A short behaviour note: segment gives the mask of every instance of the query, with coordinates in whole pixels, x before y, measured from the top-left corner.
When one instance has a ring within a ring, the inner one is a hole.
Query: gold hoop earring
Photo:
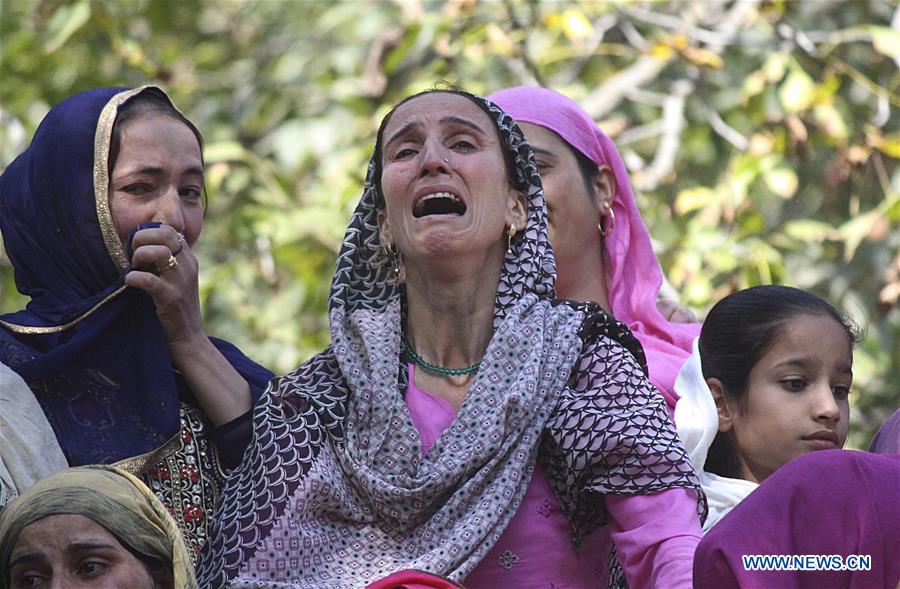
[[[607,237],[613,233],[615,225],[615,215],[611,206],[608,203],[603,207],[607,214],[601,213],[599,222],[598,223],[598,229],[602,237]]]
[[[508,244],[507,245],[507,254],[511,253],[512,247],[512,241],[517,232],[515,224],[511,224],[507,231]]]

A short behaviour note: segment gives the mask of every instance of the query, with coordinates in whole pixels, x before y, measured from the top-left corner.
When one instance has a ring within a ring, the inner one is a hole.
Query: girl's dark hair
[[[373,158],[374,162],[373,179],[376,191],[376,206],[383,210],[385,202],[381,186],[381,182],[383,171],[383,133],[394,113],[404,104],[421,96],[436,93],[443,93],[461,96],[471,101],[486,113],[497,131],[502,143],[502,137],[494,117],[482,99],[457,87],[449,87],[445,88],[433,88],[408,96],[394,106],[382,120],[377,133]],[[523,189],[516,176],[515,169],[514,154],[508,149],[501,146],[509,184],[519,190]]]
[[[859,339],[859,329],[850,319],[829,303],[810,293],[796,288],[774,285],[764,285],[749,288],[725,297],[712,308],[703,323],[699,340],[699,349],[704,379],[717,378],[722,384],[722,392],[728,401],[736,401],[739,411],[745,407],[748,383],[751,370],[773,345],[783,336],[786,324],[795,317],[807,315],[829,317],[844,328],[851,349]],[[718,432],[710,448],[704,469],[721,476],[739,478],[739,471],[736,453],[730,432]]]
[[[150,86],[121,105],[117,113],[116,119],[113,125],[109,149],[108,162],[108,169],[111,173],[114,168],[121,146],[121,133],[126,123],[151,113],[165,115],[183,123],[190,129],[198,141],[201,151],[201,162],[204,142],[202,135],[195,125],[180,112],[175,107],[167,96],[159,89]]]

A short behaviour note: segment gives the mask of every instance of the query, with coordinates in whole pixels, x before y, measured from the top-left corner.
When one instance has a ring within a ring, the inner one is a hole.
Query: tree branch
[[[746,137],[728,125],[721,117],[716,109],[707,104],[704,104],[704,113],[707,119],[714,131],[740,151],[747,149],[749,141]]]
[[[671,95],[667,98],[663,108],[662,122],[663,126],[662,134],[658,148],[650,165],[645,169],[638,186],[639,190],[654,190],[664,178],[670,174],[673,170],[680,144],[680,135],[684,127],[684,109],[686,96],[694,90],[694,84],[688,80],[681,79],[674,82],[671,88]]]

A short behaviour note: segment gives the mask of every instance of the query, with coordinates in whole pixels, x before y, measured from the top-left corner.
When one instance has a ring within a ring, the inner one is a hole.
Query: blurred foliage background
[[[715,301],[735,290],[762,283],[783,283],[811,290],[845,309],[866,331],[856,355],[851,446],[864,448],[877,425],[900,404],[900,10],[891,0],[503,1],[448,0],[346,1],[0,0],[0,169],[26,147],[39,121],[52,105],[75,92],[96,86],[161,84],[205,134],[209,201],[204,233],[197,247],[201,263],[201,296],[209,333],[229,339],[276,372],[287,372],[328,343],[326,301],[336,251],[359,192],[377,124],[388,108],[403,96],[445,80],[482,94],[513,84],[544,84],[577,99],[617,142],[629,166],[642,210],[670,284],[667,293],[702,315]],[[7,259],[0,257],[0,311],[22,308]]]

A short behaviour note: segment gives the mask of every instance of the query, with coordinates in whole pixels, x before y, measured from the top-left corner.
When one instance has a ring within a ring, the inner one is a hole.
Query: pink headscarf
[[[650,238],[637,209],[626,168],[613,142],[573,100],[557,92],[544,88],[520,86],[499,91],[487,96],[516,120],[542,126],[553,131],[597,164],[609,166],[615,176],[617,191],[612,206],[615,216],[614,232],[604,238],[606,274],[610,308],[613,315],[629,327],[642,344],[647,358],[650,380],[663,395],[671,412],[678,398],[674,390],[674,383],[679,370],[691,352],[692,342],[699,334],[701,323],[683,324],[668,322],[657,309],[656,302],[662,282],[661,269],[652,248]]]

